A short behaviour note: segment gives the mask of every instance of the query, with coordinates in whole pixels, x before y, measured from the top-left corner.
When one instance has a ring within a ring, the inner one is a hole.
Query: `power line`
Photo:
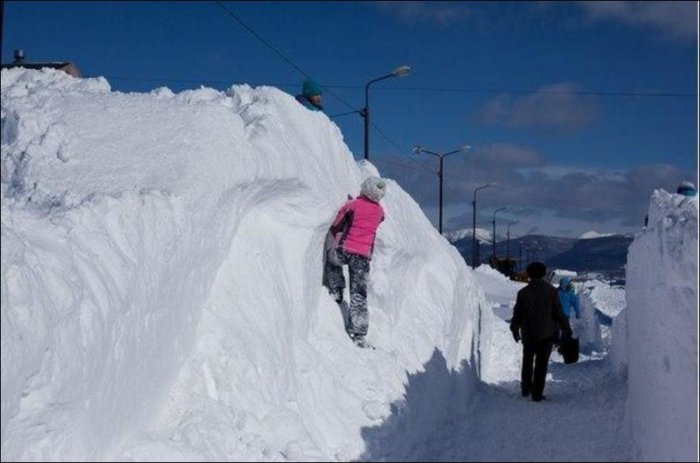
[[[567,205],[574,206],[586,209],[591,209],[596,207],[590,204],[585,204],[564,200],[560,198],[555,197],[551,197],[529,193],[522,189],[508,186],[504,185],[498,185],[503,189],[510,190],[518,193],[519,195],[542,199],[558,203]]]
[[[157,82],[180,83],[195,84],[210,83],[226,85],[232,85],[231,81],[207,79],[178,79],[154,77],[139,78],[123,76],[103,76],[109,80],[144,82]],[[288,87],[292,85],[284,85]]]
[[[437,92],[487,93],[541,94],[581,95],[610,96],[633,97],[697,97],[696,93],[666,92],[644,92],[622,91],[578,91],[536,90],[502,89],[476,88],[460,88],[438,87],[387,87],[378,86],[377,89],[396,91],[414,91]],[[359,86],[343,85],[328,85],[329,88],[338,88],[359,89],[364,87]]]
[[[310,78],[310,75],[303,70],[265,39],[256,32],[239,17],[225,6],[221,1],[215,2],[232,18],[240,24],[253,35],[262,43],[295,69],[305,76]],[[384,133],[376,124],[372,123],[373,128],[392,145],[397,148],[401,152],[407,152]],[[360,112],[355,107],[331,91],[327,90],[329,94],[330,94],[353,111],[347,114],[354,112]],[[422,170],[429,170],[409,157],[408,159],[417,164]],[[326,86],[321,86],[325,89],[329,88]]]
[[[559,91],[537,90],[497,89],[432,87],[397,87],[377,86],[376,90],[406,91],[480,93],[495,93],[531,94],[535,93],[544,94],[577,95],[612,96],[623,97],[652,97],[661,98],[665,97],[676,98],[694,98],[698,95],[693,93],[666,92],[596,91]],[[206,82],[227,85],[231,84],[231,81],[207,79],[178,79],[154,77],[150,78],[141,78],[117,76],[104,76],[109,79],[131,81],[158,82],[187,83],[202,83]],[[257,82],[249,82],[250,85],[256,86],[265,85],[283,88],[296,88],[299,83]],[[352,85],[323,85],[323,89],[364,89],[364,86]],[[353,108],[349,103],[344,102],[348,107]],[[334,93],[328,91],[332,96],[337,97]]]
[[[359,110],[355,110],[351,111],[337,114],[329,115],[328,117],[332,119],[334,118],[352,114],[359,114],[363,111]]]
[[[200,83],[205,82],[222,84],[227,85],[231,83],[227,81],[213,80],[187,80],[162,78],[144,79],[125,77],[111,76],[107,76],[108,79],[115,80],[120,80],[137,81],[141,80],[150,81],[173,82],[182,83]],[[376,124],[372,123],[374,129],[391,144],[401,152],[405,152],[405,150],[387,136]],[[359,113],[361,110],[353,110],[348,112],[332,115],[329,118],[337,117],[346,115]],[[414,162],[419,166],[421,170],[426,171],[431,173],[435,173],[409,157],[410,161]],[[388,163],[395,165],[416,170],[415,167],[404,165],[406,164]],[[284,84],[288,86],[297,86],[290,84]]]
[[[283,60],[288,64],[305,76],[310,78],[311,76],[298,66],[290,59],[286,57],[283,53],[278,50],[270,43],[256,32],[241,19],[235,14],[231,11],[220,1],[215,1],[227,14],[241,25],[256,38],[262,43],[275,53]]]
[[[390,161],[383,159],[378,159],[372,162],[374,162],[381,164],[386,164],[404,168],[406,169],[415,170],[421,170],[417,168],[406,164],[398,163]],[[429,171],[430,170],[424,168],[423,170],[433,173],[435,172]]]
[[[312,77],[300,67],[295,64],[292,60],[288,58],[268,41],[261,36],[251,27],[247,24],[239,17],[225,6],[220,0],[215,2],[232,18],[240,24],[249,32],[262,43],[276,54],[288,64],[308,78]],[[327,92],[334,97],[349,108],[355,110],[356,108],[333,92],[329,91]],[[321,87],[325,88],[327,87],[323,86]]]
[[[410,152],[399,145],[394,141],[381,129],[377,125],[370,121],[370,125],[387,141],[399,151],[399,153],[405,153]],[[407,159],[420,167],[421,170],[429,172],[433,174],[437,174],[435,172],[425,167],[425,166],[409,156]]]

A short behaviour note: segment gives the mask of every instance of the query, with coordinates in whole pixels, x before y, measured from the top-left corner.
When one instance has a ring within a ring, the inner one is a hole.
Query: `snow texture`
[[[635,238],[629,249],[627,263],[626,314],[628,382],[627,417],[636,446],[635,458],[646,461],[697,461],[698,383],[698,199],[658,190],[651,196],[648,225]]]
[[[446,376],[429,376],[424,387],[444,391],[441,401],[431,403],[432,416],[420,416],[420,429],[444,415],[451,392],[468,396],[477,378],[471,367],[476,316],[483,295],[459,253],[433,228],[416,203],[391,179],[383,203],[387,216],[378,233],[368,295],[370,315],[369,341],[379,348],[375,351],[357,350],[344,331],[342,312],[321,285],[323,244],[329,224],[348,194],[357,195],[363,178],[379,174],[371,164],[355,162],[337,126],[324,114],[307,111],[289,95],[271,87],[234,86],[226,92],[205,88],[177,93],[161,88],[146,94],[112,92],[104,79],[75,79],[59,71],[2,70],[2,460],[350,460],[367,450],[361,429],[380,423],[403,398],[407,375],[420,372],[435,354],[442,358]],[[450,379],[450,371],[463,372],[461,383]]]
[[[369,162],[355,162],[337,126],[323,113],[308,111],[290,95],[271,87],[232,86],[226,93],[204,87],[175,94],[165,87],[145,93],[114,93],[105,79],[77,79],[58,71],[2,70],[1,287],[1,456],[3,461],[242,461],[455,460],[608,461],[697,459],[697,200],[657,191],[652,198],[648,226],[639,233],[629,250],[626,289],[576,277],[584,313],[578,330],[584,345],[579,363],[568,365],[554,352],[543,403],[519,397],[521,345],[513,341],[508,325],[517,291],[524,286],[483,265],[472,272],[457,251],[432,226],[414,200],[389,178],[383,205],[387,218],[379,228],[369,279],[369,342],[376,350],[356,348],[344,330],[345,306],[339,307],[322,286],[322,253],[329,225],[348,195],[357,196],[363,179],[380,174]]]

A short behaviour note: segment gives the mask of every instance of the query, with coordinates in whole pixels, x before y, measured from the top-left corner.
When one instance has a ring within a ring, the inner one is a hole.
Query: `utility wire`
[[[668,92],[644,92],[622,91],[582,91],[534,90],[502,89],[476,88],[459,88],[437,87],[399,87],[377,86],[376,89],[399,91],[451,92],[474,93],[496,93],[533,94],[537,93],[542,94],[581,95],[635,97],[697,97],[696,93]],[[347,88],[358,89],[364,87],[358,86],[353,86],[327,85],[331,88]]]
[[[348,112],[330,115],[328,117],[332,119],[334,118],[352,114],[357,114],[363,112],[360,110],[354,110]]]
[[[372,122],[369,124],[388,142],[397,149],[399,153],[405,153],[410,152],[399,145],[394,141],[380,128]],[[409,156],[405,159],[407,159],[420,167],[421,170],[429,172],[433,174],[437,173],[427,168],[421,163]]]
[[[284,61],[299,72],[307,77],[312,77],[305,72],[305,71],[295,64],[292,60],[288,58],[265,39],[256,32],[241,19],[224,5],[221,1],[215,1],[227,14],[241,25],[256,38],[262,43],[275,53]]]
[[[205,79],[181,79],[159,78],[138,78],[122,76],[103,76],[109,80],[125,81],[146,82],[157,82],[180,83],[194,84],[211,83],[217,84],[228,85],[233,83],[230,81],[217,80]]]
[[[428,92],[450,92],[473,93],[496,93],[531,94],[535,93],[546,94],[575,95],[588,95],[622,97],[650,97],[661,98],[665,97],[676,98],[695,98],[698,94],[677,92],[642,92],[620,91],[616,92],[608,91],[561,91],[539,90],[495,89],[463,88],[433,87],[398,87],[378,86],[373,88],[377,90]],[[155,77],[151,78],[141,78],[117,76],[104,76],[112,80],[184,83],[214,83],[226,85],[231,84],[231,81],[204,79],[176,79]],[[296,88],[299,83],[278,83],[274,82],[254,83],[249,84],[254,86],[265,85],[282,88]],[[344,85],[323,85],[323,89],[364,89],[364,86]],[[353,108],[349,103],[343,101],[348,107]],[[327,91],[332,95],[338,97],[333,92]]]
[[[268,41],[259,34],[239,17],[225,6],[220,0],[215,2],[225,11],[227,15],[234,19],[257,39],[276,54],[284,61],[307,78],[312,77],[288,58]],[[199,81],[171,79],[162,79],[152,79],[164,82],[197,83],[205,82],[222,84],[227,85],[229,82],[217,80],[203,80]],[[360,113],[360,111],[333,92],[326,90],[333,96],[353,111],[334,115],[330,117],[336,117],[356,113]],[[402,148],[387,136],[376,124],[371,123],[375,130],[401,152],[405,152]],[[393,165],[416,170],[416,168],[404,164],[389,162],[384,163]],[[120,80],[139,80],[126,77],[111,77],[111,79]],[[417,163],[422,170],[427,171],[425,167]],[[285,86],[291,86],[286,83]],[[408,159],[414,162],[410,157]],[[323,88],[328,89],[324,85]]]
[[[257,33],[253,28],[246,24],[243,20],[230,10],[220,1],[215,1],[229,16],[235,20],[258,39],[263,44],[270,49],[291,66],[305,76],[310,78],[311,76],[298,66],[270,43]],[[397,148],[401,152],[407,152],[390,138],[375,124],[371,123],[374,129],[392,145]],[[358,109],[331,91],[326,91],[353,111],[342,115],[349,114],[355,112],[360,112]],[[409,157],[408,159],[418,165],[423,170],[428,170],[421,164]],[[329,89],[326,85],[322,88]]]
[[[591,209],[596,207],[590,204],[585,204],[564,200],[560,198],[546,196],[529,193],[524,189],[512,187],[504,185],[499,185],[500,188],[513,191],[518,193],[519,195],[542,199],[558,203],[567,205],[574,206],[586,209]]]
[[[415,170],[420,170],[416,168],[416,167],[405,164],[390,161],[383,159],[379,159],[375,161],[373,161],[379,164],[386,164],[401,167],[406,169]],[[426,169],[422,169],[426,171],[428,170]]]
[[[247,24],[239,17],[225,6],[221,1],[215,1],[227,14],[241,25],[256,38],[288,64],[307,78],[311,78],[312,77],[300,67],[295,64],[292,60],[288,58],[268,41],[261,36],[251,27]],[[329,94],[334,97],[349,108],[355,110],[356,108],[333,92],[328,90]],[[327,87],[323,86],[321,87],[325,88]]]

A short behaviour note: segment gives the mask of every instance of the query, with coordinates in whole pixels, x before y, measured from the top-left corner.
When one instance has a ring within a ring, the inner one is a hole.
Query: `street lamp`
[[[473,209],[473,226],[472,249],[472,268],[476,268],[476,234],[475,230],[476,220],[476,193],[478,190],[497,185],[493,182],[486,185],[481,186],[476,188],[473,193],[473,203],[472,201]]]
[[[422,152],[433,155],[438,157],[440,161],[438,174],[439,178],[439,233],[442,234],[443,216],[443,160],[446,156],[465,151],[469,149],[470,145],[463,145],[458,149],[445,153],[440,154],[426,149],[419,145],[417,145],[412,148],[414,153],[418,154]]]
[[[364,159],[369,160],[369,103],[368,99],[369,93],[369,88],[371,84],[382,80],[394,77],[403,77],[407,75],[411,72],[410,66],[403,65],[405,66],[400,66],[395,69],[389,74],[372,80],[367,83],[365,87],[365,105],[360,114],[364,119]]]
[[[510,257],[510,248],[509,244],[510,240],[510,226],[515,224],[518,223],[518,220],[516,220],[506,225],[508,226],[507,227],[507,259],[511,258]]]
[[[517,265],[518,271],[521,271],[522,267],[522,238],[519,242],[519,248],[518,267]]]
[[[493,240],[492,238],[493,245],[493,249],[492,258],[495,259],[496,257],[496,225],[495,216],[497,212],[507,209],[510,206],[506,206],[495,210],[493,213],[493,218],[492,222],[493,226]]]

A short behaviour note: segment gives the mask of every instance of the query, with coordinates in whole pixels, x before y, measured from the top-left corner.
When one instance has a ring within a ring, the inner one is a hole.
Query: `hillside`
[[[505,241],[496,242],[497,256],[502,257],[509,256],[516,259],[522,258],[523,262],[536,259],[544,262],[548,267],[565,269],[580,272],[587,272],[600,273],[610,278],[617,279],[624,277],[624,266],[626,262],[628,248],[632,241],[631,237],[620,235],[607,236],[595,238],[567,238],[542,235],[528,235]],[[470,238],[456,240],[452,242],[468,264],[472,262],[472,242]],[[480,247],[482,261],[487,261],[492,252],[492,245],[483,243]]]

